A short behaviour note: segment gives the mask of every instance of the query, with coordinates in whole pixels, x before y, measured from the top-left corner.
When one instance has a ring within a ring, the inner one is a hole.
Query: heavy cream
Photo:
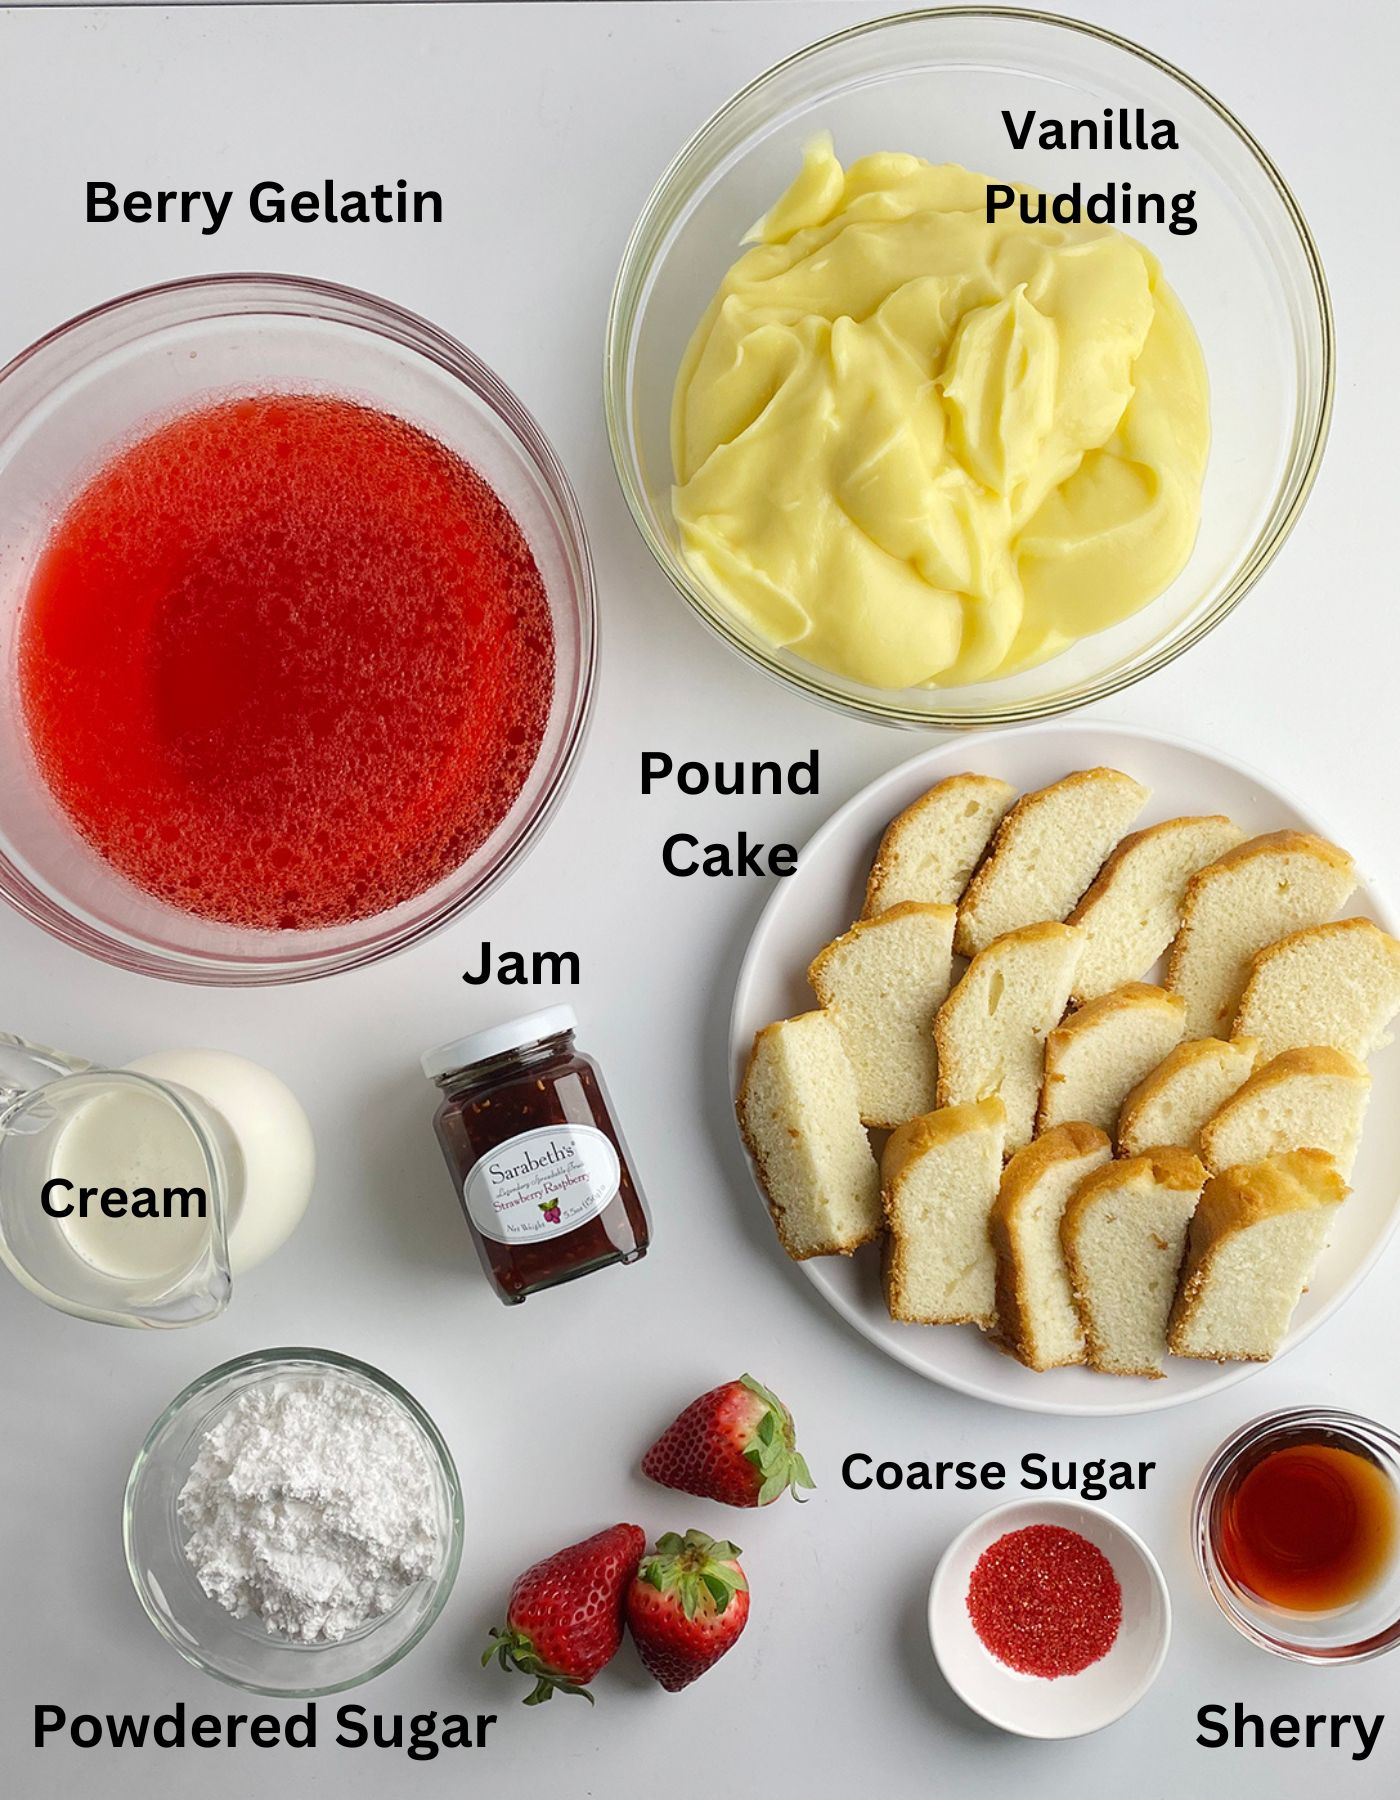
[[[314,1147],[309,1123],[297,1100],[276,1076],[239,1056],[207,1050],[167,1051],[118,1069],[102,1069],[11,1038],[0,1040],[0,1257],[31,1291],[64,1310],[104,1322],[159,1326],[189,1324],[215,1315],[227,1303],[232,1275],[245,1272],[282,1245],[305,1211],[314,1175]]]

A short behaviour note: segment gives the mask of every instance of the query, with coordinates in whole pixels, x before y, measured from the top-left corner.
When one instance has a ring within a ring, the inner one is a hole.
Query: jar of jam
[[[575,1047],[576,1016],[569,1006],[557,1006],[449,1043],[422,1056],[423,1071],[444,1093],[434,1125],[486,1272],[504,1303],[515,1305],[535,1293],[612,1264],[638,1261],[649,1247],[650,1219],[597,1066]]]

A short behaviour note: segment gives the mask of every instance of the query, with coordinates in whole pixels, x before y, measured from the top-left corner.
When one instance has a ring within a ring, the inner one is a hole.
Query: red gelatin
[[[986,1549],[973,1569],[967,1596],[968,1613],[979,1638],[992,1655],[1018,1672],[1049,1679],[1080,1673],[1103,1657],[1115,1642],[1122,1618],[1121,1589],[1109,1561],[1099,1549],[1080,1534],[1060,1526],[1038,1525],[1007,1533]]]
[[[552,698],[555,644],[544,584],[522,531],[492,487],[443,445],[398,418],[331,396],[272,395],[228,400],[176,418],[114,456],[69,503],[38,560],[21,617],[20,687],[27,730],[45,781],[86,842],[140,888],[190,913],[246,927],[293,929],[332,926],[385,911],[434,885],[476,850],[512,807],[539,750]]]

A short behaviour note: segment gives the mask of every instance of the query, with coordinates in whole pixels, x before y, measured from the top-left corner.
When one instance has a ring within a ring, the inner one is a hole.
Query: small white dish
[[[1003,1731],[1037,1739],[1066,1739],[1093,1733],[1121,1718],[1146,1694],[1163,1665],[1171,1636],[1171,1604],[1165,1580],[1152,1551],[1130,1528],[1098,1508],[1069,1501],[1022,1501],[995,1508],[978,1518],[952,1541],[940,1560],[929,1591],[929,1630],[935,1657],[948,1684],[966,1705]],[[1075,1531],[1095,1545],[1111,1563],[1122,1593],[1122,1622],[1109,1653],[1077,1675],[1049,1679],[1020,1673],[999,1660],[985,1647],[975,1631],[966,1602],[973,1571],[982,1554],[1005,1534],[1036,1525],[1056,1525]]]

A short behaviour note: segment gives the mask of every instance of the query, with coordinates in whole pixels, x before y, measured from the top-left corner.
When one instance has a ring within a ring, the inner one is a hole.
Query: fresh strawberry
[[[645,1454],[641,1470],[659,1484],[740,1507],[766,1505],[788,1490],[815,1486],[803,1458],[796,1448],[793,1420],[785,1405],[771,1392],[747,1374],[710,1391],[689,1405]]]
[[[626,1620],[644,1666],[666,1691],[679,1691],[700,1676],[731,1648],[747,1624],[750,1602],[747,1580],[737,1560],[740,1552],[734,1544],[715,1540],[693,1529],[682,1538],[676,1533],[663,1534],[632,1580],[626,1595]]]
[[[492,1630],[493,1642],[482,1657],[483,1666],[498,1658],[502,1667],[514,1669],[535,1679],[536,1685],[524,1702],[529,1706],[548,1700],[556,1689],[593,1699],[585,1685],[613,1658],[621,1642],[625,1595],[646,1547],[646,1535],[636,1525],[621,1523],[560,1551],[527,1569],[515,1582],[508,1601],[506,1627]]]

